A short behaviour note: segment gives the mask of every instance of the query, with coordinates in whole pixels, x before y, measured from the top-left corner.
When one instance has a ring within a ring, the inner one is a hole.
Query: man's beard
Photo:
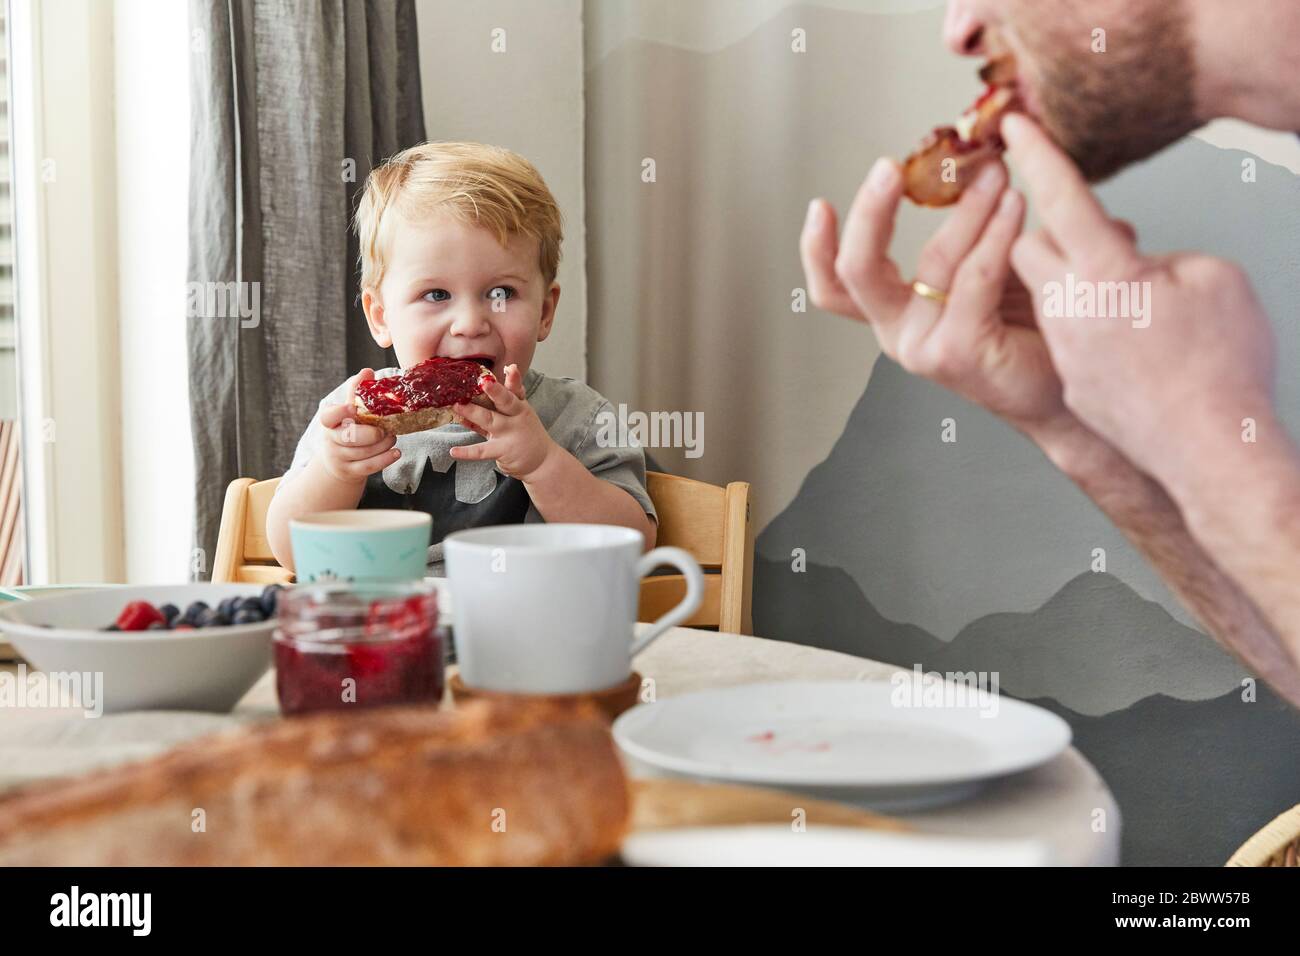
[[[1089,181],[1104,179],[1132,162],[1146,158],[1200,126],[1194,103],[1194,61],[1188,15],[1182,0],[1142,0],[1125,4],[1114,17],[1100,17],[1066,9],[1065,3],[1040,0],[1018,0],[1011,22],[1033,61],[1041,125],[1072,158]],[[1098,27],[1106,29],[1106,52],[1092,53],[1092,30]]]

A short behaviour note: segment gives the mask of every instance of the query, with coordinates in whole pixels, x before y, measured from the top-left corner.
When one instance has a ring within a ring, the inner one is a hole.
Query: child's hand
[[[491,382],[485,384],[484,392],[494,403],[495,411],[469,403],[453,405],[454,412],[465,420],[467,426],[487,438],[487,442],[452,447],[450,453],[456,460],[496,460],[500,469],[509,476],[524,480],[539,468],[549,455],[559,447],[550,436],[527,401],[518,366],[512,364],[506,368],[505,383]]]
[[[349,380],[346,403],[322,407],[320,419],[324,434],[319,453],[321,465],[330,476],[341,482],[354,484],[379,471],[398,460],[402,452],[395,447],[396,436],[378,427],[356,422],[355,391],[358,382],[374,379],[373,369],[366,368]]]

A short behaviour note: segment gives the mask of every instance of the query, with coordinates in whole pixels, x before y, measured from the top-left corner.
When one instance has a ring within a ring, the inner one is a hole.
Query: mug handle
[[[642,556],[638,561],[635,569],[638,580],[646,576],[649,572],[662,565],[673,565],[683,574],[687,586],[686,595],[680,603],[653,623],[650,629],[634,642],[630,652],[633,657],[642,651],[654,640],[670,628],[687,619],[698,610],[702,602],[704,587],[703,573],[697,561],[685,550],[675,547],[658,547]]]

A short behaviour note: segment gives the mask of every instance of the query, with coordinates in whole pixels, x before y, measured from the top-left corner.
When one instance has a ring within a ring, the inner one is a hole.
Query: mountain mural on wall
[[[1073,745],[1091,761],[1115,796],[1123,817],[1121,859],[1126,865],[1222,865],[1242,843],[1272,818],[1300,802],[1300,714],[1260,683],[1256,701],[1246,703],[1238,691],[1207,701],[1183,701],[1156,694],[1128,708],[1098,717],[1077,714],[1049,699],[1031,700],[1067,720],[1074,734]]]
[[[807,572],[792,572],[789,561],[779,563],[762,557],[755,564],[755,616],[761,612],[766,635],[775,626],[782,638],[910,667],[917,663],[935,671],[997,671],[1003,691],[1022,699],[1050,698],[1080,714],[1097,717],[1130,706],[1155,693],[1175,698],[1208,699],[1239,690],[1249,673],[1209,637],[1174,620],[1160,605],[1143,599],[1112,574],[1086,572],[1068,582],[1054,597],[1033,612],[1004,612],[982,616],[961,630],[952,641],[939,640],[917,626],[889,621],[874,609],[843,570],[809,564]],[[780,594],[779,601],[768,601],[769,594]]]

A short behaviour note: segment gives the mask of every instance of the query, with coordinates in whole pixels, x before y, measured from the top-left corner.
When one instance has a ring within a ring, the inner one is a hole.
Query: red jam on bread
[[[406,369],[400,375],[360,382],[355,389],[358,422],[379,426],[396,435],[439,427],[459,420],[450,407],[459,403],[474,403],[492,407],[482,390],[486,381],[496,381],[491,370],[476,360],[433,357]]]

